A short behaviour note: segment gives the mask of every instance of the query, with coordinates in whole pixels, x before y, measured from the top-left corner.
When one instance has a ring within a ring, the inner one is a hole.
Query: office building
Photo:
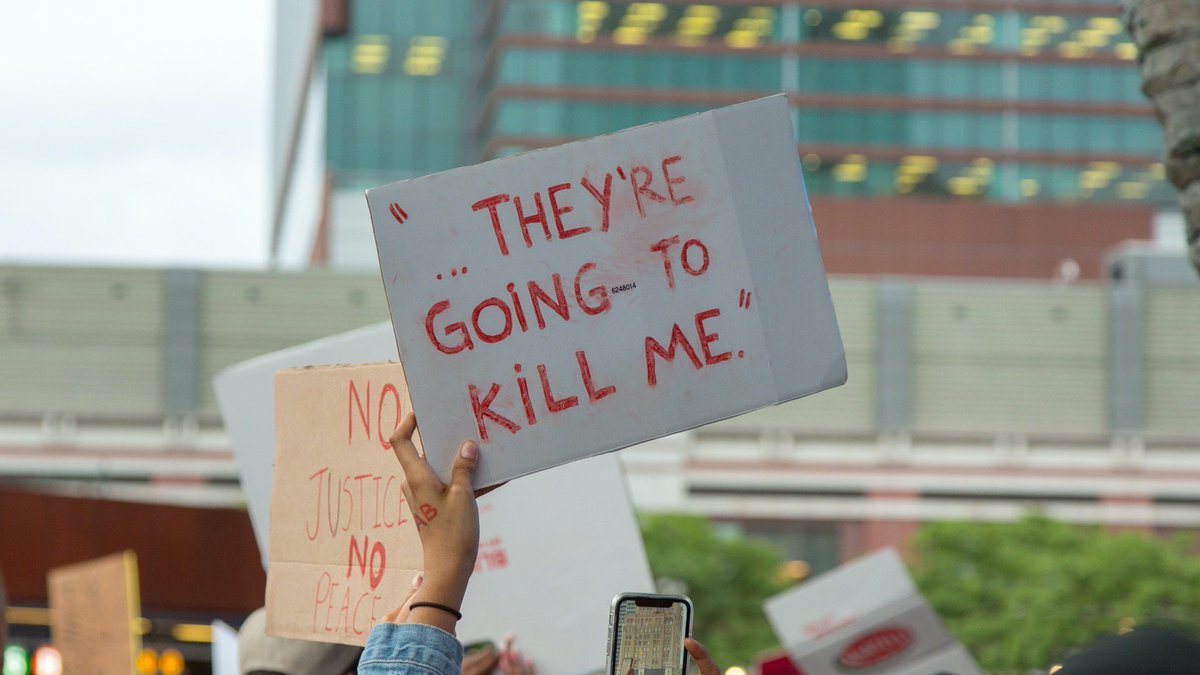
[[[1161,163],[1161,132],[1139,88],[1135,50],[1119,21],[1117,3],[865,1],[687,3],[530,0],[438,2],[358,0],[337,4],[339,23],[326,32],[322,58],[326,83],[325,158],[332,191],[318,261],[345,268],[371,267],[374,252],[360,192],[365,187],[722,106],[776,92],[786,92],[825,256],[831,273],[886,273],[1050,278],[1070,258],[1086,278],[1098,277],[1103,250],[1125,239],[1150,237],[1155,211],[1176,209]]]

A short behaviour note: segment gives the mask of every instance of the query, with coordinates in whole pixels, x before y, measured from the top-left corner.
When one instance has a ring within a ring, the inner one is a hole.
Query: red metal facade
[[[14,490],[0,491],[0,567],[4,573],[11,605],[46,605],[46,572],[52,568],[132,548],[137,553],[142,605],[146,611],[181,612],[209,614],[246,614],[263,604],[266,579],[247,512],[241,510],[193,508],[56,496]]]
[[[1051,278],[1062,260],[1072,258],[1080,265],[1081,279],[1099,278],[1103,251],[1126,239],[1145,239],[1151,236],[1153,209],[1143,205],[1041,203],[1022,205],[907,197],[864,200],[817,198],[811,204],[827,272],[841,274],[878,274],[986,277]]]

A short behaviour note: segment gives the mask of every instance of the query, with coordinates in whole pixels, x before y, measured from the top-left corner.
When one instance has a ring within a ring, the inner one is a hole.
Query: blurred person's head
[[[1141,675],[1151,673],[1155,675],[1191,675],[1197,672],[1200,661],[1200,642],[1194,637],[1174,628],[1159,626],[1143,626],[1123,635],[1104,639],[1066,659],[1055,675]]]
[[[238,650],[240,675],[338,675],[354,673],[358,659],[362,651],[360,647],[268,636],[265,632],[265,608],[259,608],[248,617],[239,631],[239,643]]]

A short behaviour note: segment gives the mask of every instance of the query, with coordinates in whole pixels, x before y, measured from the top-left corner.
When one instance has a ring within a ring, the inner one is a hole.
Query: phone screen
[[[682,597],[622,597],[615,608],[613,642],[614,646],[612,668],[613,675],[683,675],[685,668],[684,638],[688,635],[690,620],[690,607]]]

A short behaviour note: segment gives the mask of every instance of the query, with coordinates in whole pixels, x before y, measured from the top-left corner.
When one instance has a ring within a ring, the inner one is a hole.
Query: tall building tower
[[[455,0],[440,2],[353,0],[345,4],[346,30],[324,42],[323,57],[327,86],[325,164],[334,184],[328,210],[328,264],[371,267],[374,256],[360,191],[363,187],[697,112],[781,91],[787,93],[824,254],[831,272],[1050,277],[1065,259],[1075,259],[1084,278],[1099,276],[1101,252],[1124,238],[1148,238],[1155,210],[1176,208],[1162,175],[1160,130],[1139,90],[1135,48],[1123,32],[1116,3],[883,0],[729,1],[721,3],[530,0]]]

